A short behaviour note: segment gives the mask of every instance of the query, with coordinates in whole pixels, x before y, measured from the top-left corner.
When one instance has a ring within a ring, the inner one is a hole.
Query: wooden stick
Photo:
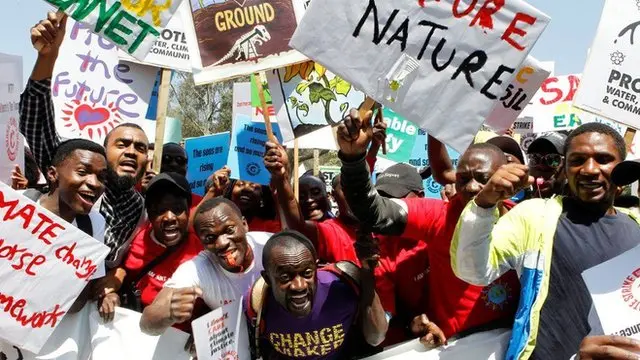
[[[160,173],[162,158],[162,152],[164,143],[165,125],[168,107],[169,89],[171,78],[171,70],[166,68],[162,68],[161,80],[159,86],[157,107],[156,128],[155,146],[153,162],[153,172]]]
[[[258,84],[257,85],[258,95],[260,100],[264,118],[268,139],[272,142],[277,143],[277,140],[273,133],[271,121],[270,120],[269,109],[265,98],[263,84],[259,73],[255,73],[256,80]]]
[[[363,119],[366,115],[367,112],[373,109],[376,104],[376,101],[372,98],[368,96],[367,95],[364,102],[359,109],[359,113],[360,119]],[[378,124],[378,121],[383,121],[382,114],[382,109],[383,108],[379,107],[377,116],[376,116],[374,124]],[[382,146],[383,154],[387,155],[386,154],[386,143],[383,142]]]
[[[633,141],[635,137],[636,133],[636,129],[629,127],[628,127],[625,133],[624,137],[627,147],[631,147],[633,145]]]
[[[383,115],[383,111],[382,107],[379,107],[377,111],[376,118],[374,124],[374,125],[384,121]],[[386,141],[381,144],[383,154],[386,155],[387,153],[386,145]]]
[[[298,200],[299,198],[299,149],[298,140],[296,137],[294,140],[294,167],[293,171],[294,177],[294,191],[295,199]]]
[[[319,174],[319,153],[320,153],[319,149],[314,149],[313,152],[313,172],[314,176],[318,176]]]

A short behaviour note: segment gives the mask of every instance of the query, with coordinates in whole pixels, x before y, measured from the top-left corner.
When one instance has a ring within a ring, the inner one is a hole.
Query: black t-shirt
[[[583,271],[609,260],[637,246],[640,242],[640,228],[636,222],[627,215],[620,213],[613,215],[597,216],[587,212],[584,205],[570,199],[565,199],[562,213],[557,228],[553,248],[548,296],[541,310],[536,347],[531,359],[538,360],[570,359],[577,351],[582,340],[590,331],[588,316],[592,304],[592,300],[581,275]]]

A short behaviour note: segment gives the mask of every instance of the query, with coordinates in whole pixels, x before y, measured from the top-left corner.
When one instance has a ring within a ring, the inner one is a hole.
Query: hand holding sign
[[[272,180],[279,181],[283,181],[287,176],[289,161],[288,156],[284,148],[279,144],[270,141],[266,143],[266,150],[264,158],[264,164],[267,169],[271,174]]]
[[[192,316],[195,304],[197,298],[202,296],[202,290],[196,286],[188,288],[174,289],[171,296],[170,306],[169,310],[171,315],[168,317],[177,323],[182,323],[190,319]]]
[[[490,208],[494,206],[500,201],[508,199],[512,197],[522,189],[533,184],[534,180],[529,174],[529,170],[527,166],[513,163],[511,164],[503,165],[491,178],[487,184],[483,188],[475,199],[476,204],[483,208]]]
[[[47,19],[41,21],[31,29],[31,41],[34,48],[38,51],[39,55],[48,55],[58,50],[64,38],[66,27],[67,15],[53,12],[49,12],[47,15]]]
[[[213,192],[214,196],[219,196],[223,195],[224,191],[229,183],[230,174],[232,170],[225,165],[223,168],[218,170],[212,175],[213,185],[209,190],[209,192]]]
[[[351,157],[355,157],[364,156],[373,137],[373,129],[371,125],[372,111],[367,111],[363,119],[360,116],[357,109],[352,109],[348,115],[339,126],[337,131],[338,143],[341,152],[345,155]]]
[[[588,336],[582,342],[578,354],[578,359],[583,360],[610,359],[622,360],[627,359],[637,359],[638,355],[633,354],[640,352],[640,342],[634,339],[621,336]]]

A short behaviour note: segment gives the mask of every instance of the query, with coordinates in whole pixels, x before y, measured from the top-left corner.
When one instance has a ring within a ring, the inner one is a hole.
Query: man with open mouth
[[[238,301],[243,294],[259,277],[262,270],[262,250],[271,234],[262,232],[249,232],[247,223],[235,203],[223,197],[217,197],[205,201],[200,205],[194,219],[194,228],[204,248],[196,257],[180,265],[164,286],[151,305],[145,308],[140,325],[144,332],[151,334],[160,334],[170,326],[188,321],[192,317],[197,299],[201,297],[210,309],[215,309],[234,301]]]

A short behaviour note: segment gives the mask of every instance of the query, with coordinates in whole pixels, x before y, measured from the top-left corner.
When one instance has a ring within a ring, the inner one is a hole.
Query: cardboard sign
[[[123,60],[141,63],[141,64],[154,66],[188,72],[192,72],[189,50],[183,24],[183,18],[190,15],[189,1],[181,1],[174,16],[170,20],[165,28],[161,29],[160,34],[147,54],[142,61],[128,55],[125,51],[119,50],[119,57]]]
[[[320,64],[310,61],[267,72],[268,83],[271,90],[277,117],[285,142],[300,137],[329,125],[333,126],[338,124],[348,113],[350,109],[359,107],[365,99],[365,95],[354,88],[346,81],[340,77],[328,71]]]
[[[387,151],[386,155],[379,151],[378,156],[399,163],[408,162],[412,156],[413,151],[416,140],[422,131],[416,125],[386,107],[383,111],[383,118],[387,125],[386,147]]]
[[[129,122],[141,125],[148,121],[144,118],[148,110],[148,104],[158,70],[157,68],[119,61],[115,45],[89,31],[87,27],[81,23],[68,20],[65,38],[60,49],[60,54],[55,66],[52,79],[52,96],[55,108],[56,129],[62,138],[84,138],[102,144],[107,133],[119,124]],[[150,139],[155,138],[155,132],[146,134]]]
[[[580,84],[580,74],[574,74],[570,75],[549,77],[542,84],[539,91],[534,95],[533,100],[522,112],[522,117],[533,117],[533,132],[538,133],[573,129],[582,124],[578,116],[578,110],[572,106],[575,94]]]
[[[251,118],[245,115],[238,115],[234,120],[227,164],[231,170],[231,178],[249,181],[263,185],[268,185],[270,180],[270,174],[264,165],[263,159],[267,137],[265,124],[251,121]],[[282,143],[282,138],[277,124],[272,124],[272,130],[277,139]]]
[[[198,359],[205,360],[218,360],[223,359],[246,360],[250,360],[249,341],[246,321],[242,312],[242,299],[239,301],[234,301],[215,310],[193,321],[192,326]]]
[[[608,261],[583,272],[582,276],[593,300],[593,304],[600,320],[604,334],[611,335],[630,336],[640,340],[640,334],[636,331],[629,331],[640,325],[640,264],[638,260],[640,255],[640,247],[637,247]]]
[[[1,296],[4,307],[0,309],[0,339],[32,352],[38,352],[55,329],[78,295],[87,284],[89,280],[102,264],[108,252],[108,247],[94,239],[52,213],[19,194],[0,181],[0,262]]]
[[[111,0],[93,1],[89,3],[85,0],[45,0],[50,4],[69,15],[73,19],[86,25],[91,31],[104,37],[129,54],[140,60],[144,60],[155,40],[174,14],[180,4],[181,0],[148,1],[124,0]]]
[[[175,143],[180,144],[183,139],[182,134],[182,125],[181,121],[175,118],[171,117],[166,117],[165,122],[165,130],[163,140],[165,144],[171,142]],[[155,134],[156,127],[156,121],[144,121],[141,125],[147,136],[151,136],[148,134]],[[149,141],[150,143],[155,141],[155,135],[153,137],[149,137]]]
[[[194,80],[196,85],[210,83],[280,67],[307,60],[304,56],[289,47],[289,42],[304,11],[305,0],[191,0],[192,17],[186,18],[185,28],[191,41],[189,45],[192,53],[192,66],[194,70]]]
[[[531,56],[527,57],[502,96],[497,101],[494,108],[484,123],[497,133],[502,134],[511,127],[528,104],[533,98],[543,82],[549,77],[550,69],[545,69],[541,63]]]
[[[208,177],[225,165],[227,160],[229,151],[230,133],[228,132],[221,133],[195,138],[185,139],[185,150],[189,159],[187,171],[187,178],[190,184],[191,192],[203,196],[205,191],[205,184]]]
[[[324,66],[379,102],[405,117],[460,152],[464,151],[494,106],[496,98],[504,94],[511,79],[550,20],[547,16],[520,0],[498,3],[487,0],[461,4],[454,0],[430,2],[409,0],[393,1],[369,0],[326,0],[312,2],[291,41],[291,46]]]
[[[19,131],[19,103],[23,85],[22,76],[23,72],[22,67],[22,57],[0,53],[0,72],[3,76],[0,80],[0,181],[11,184],[11,174],[15,164],[19,165],[24,174],[24,140]]]
[[[640,38],[637,32],[640,10],[637,2],[606,0],[597,33],[592,46],[584,72],[583,83],[576,96],[575,106],[586,111],[592,112],[602,117],[609,118],[635,128],[640,128],[640,70],[637,65],[640,61],[640,55],[636,45]]]

